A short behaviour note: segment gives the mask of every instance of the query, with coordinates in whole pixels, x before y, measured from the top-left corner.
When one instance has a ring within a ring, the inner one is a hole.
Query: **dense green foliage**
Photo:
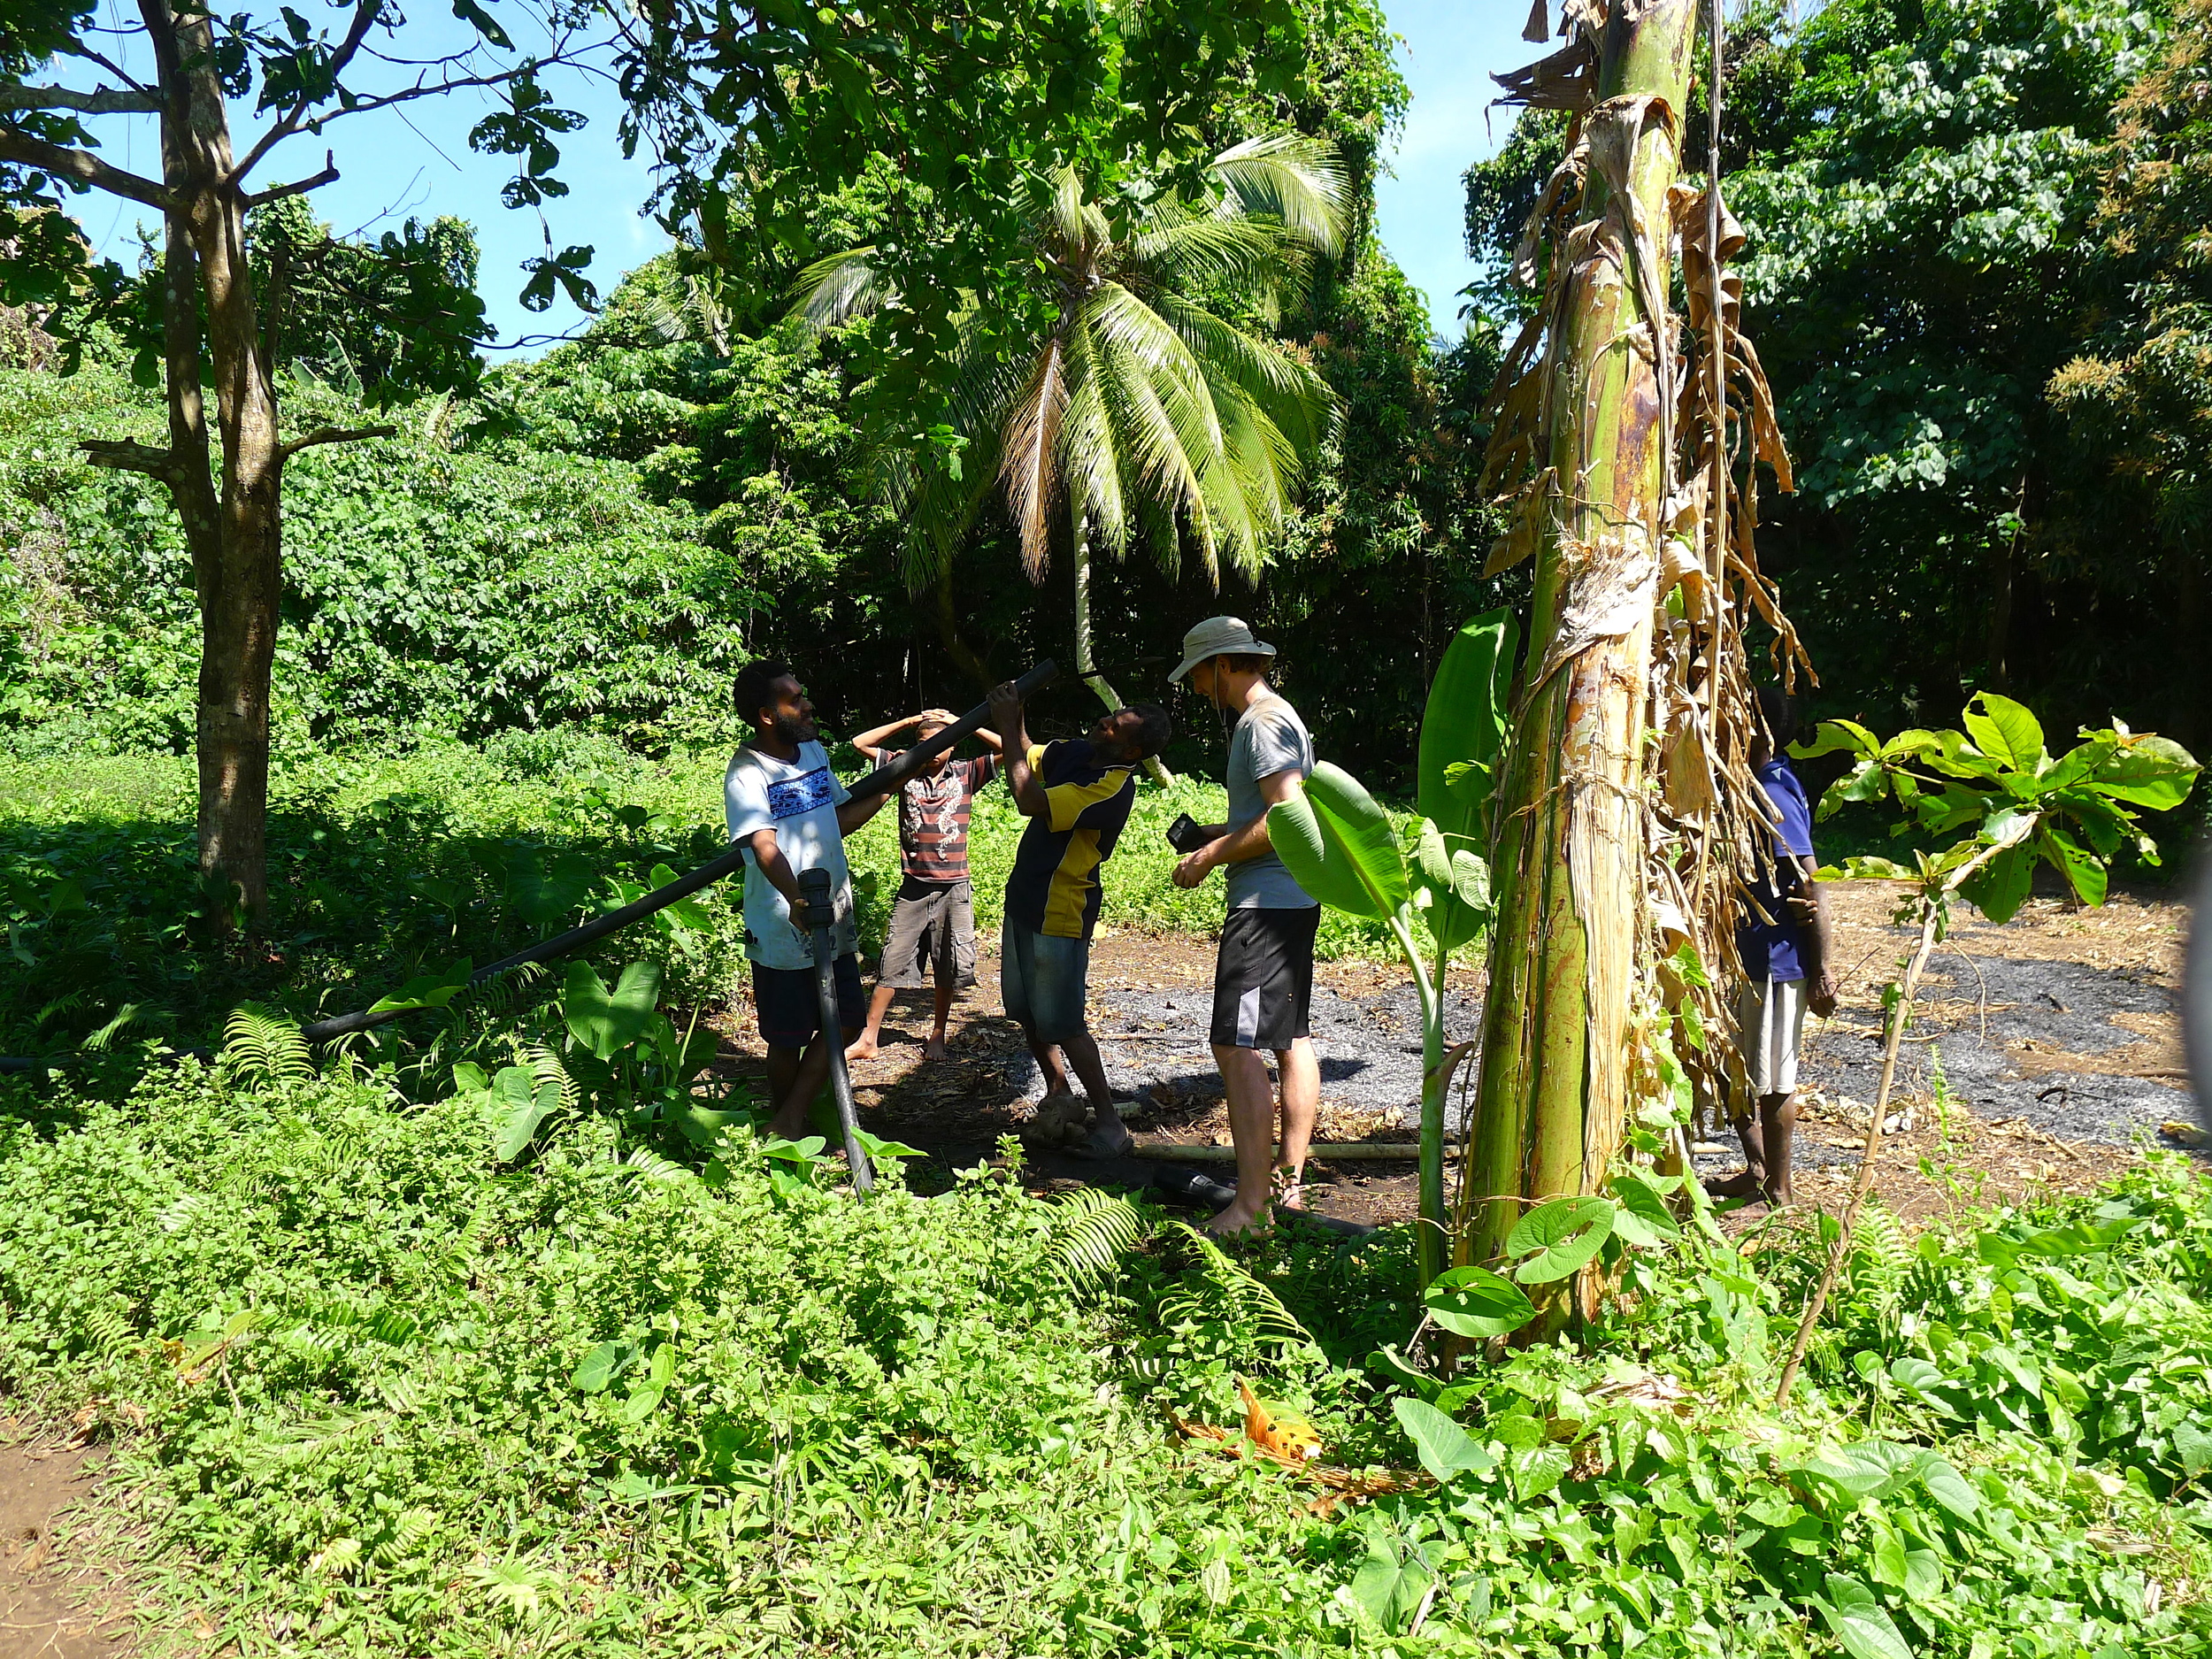
[[[313,1069],[295,1041],[241,1020],[218,1069],[187,1064],[63,1091],[0,1088],[0,1386],[40,1412],[81,1411],[119,1437],[127,1512],[162,1571],[147,1611],[157,1624],[204,1616],[233,1640],[405,1655],[512,1651],[553,1636],[613,1655],[710,1640],[718,1650],[1210,1655],[1226,1651],[1568,1655],[1994,1655],[2071,1659],[2201,1650],[2212,1517],[2193,1480],[2210,1467],[2212,1190],[2180,1164],[2156,1163],[2108,1194],[1907,1237],[1872,1217],[1793,1417],[1770,1417],[1770,1323],[1787,1318],[1817,1266],[1817,1236],[1770,1229],[1750,1249],[1657,1211],[1622,1263],[1623,1307],[1585,1343],[1474,1358],[1444,1382],[1398,1357],[1417,1314],[1402,1240],[1345,1249],[1295,1233],[1236,1264],[1188,1233],[1109,1200],[1044,1204],[986,1171],[926,1202],[893,1183],[866,1202],[831,1189],[810,1147],[759,1141],[747,1117],[695,1111],[689,1136],[621,1126],[612,1081],[553,1019],[515,1033],[518,1075],[553,1082],[521,1141],[499,1146],[500,1090],[395,1100],[400,1072]],[[1433,1479],[1317,1516],[1294,1477],[1177,1442],[1168,1418],[1234,1424],[1238,1376],[1310,1420],[1336,1462],[1419,1467]]]
[[[2043,708],[2062,730],[2117,716],[2201,749],[2208,700],[2193,639],[2201,630],[2201,553],[2140,485],[2145,446],[2175,427],[2162,415],[2115,432],[2053,407],[2053,375],[2093,349],[2116,361],[2183,315],[2171,277],[2189,265],[2202,217],[2188,211],[2184,155],[2186,67],[2172,69],[2165,93],[2130,88],[2154,66],[2172,8],[2165,4],[1834,0],[1790,30],[1778,4],[1755,7],[1733,23],[1722,140],[1729,201],[1750,239],[1743,261],[1747,324],[1772,382],[1798,477],[1793,498],[1765,493],[1761,565],[1777,579],[1823,679],[1822,708],[1886,727],[1945,718],[1970,688],[2008,689]],[[1528,116],[1499,158],[1469,173],[1470,240],[1498,266],[1561,140],[1556,117]],[[2079,373],[2058,388],[2079,409],[2090,388]],[[1702,163],[1702,109],[1686,124]],[[2109,257],[2086,258],[2103,233]]]

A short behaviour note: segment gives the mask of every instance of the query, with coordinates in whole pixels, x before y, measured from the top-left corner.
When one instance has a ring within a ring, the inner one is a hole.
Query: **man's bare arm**
[[[1049,800],[1044,786],[1029,763],[1025,711],[1011,682],[1003,682],[993,691],[990,701],[992,718],[1002,733],[1007,783],[1018,810],[1026,816],[1049,818]]]
[[[887,791],[862,798],[849,799],[838,806],[836,814],[841,833],[849,835],[867,822],[892,798],[890,792]]]
[[[773,828],[763,828],[753,833],[747,840],[754,861],[765,879],[783,895],[791,906],[795,922],[805,909],[796,876],[781,849],[777,833]]]
[[[1251,822],[1231,833],[1225,826],[1207,827],[1219,832],[1205,845],[1181,857],[1171,876],[1178,887],[1196,887],[1214,868],[1260,857],[1272,849],[1267,813],[1263,811]],[[1280,804],[1302,790],[1302,776],[1295,768],[1287,768],[1258,779],[1258,788],[1268,807]]]

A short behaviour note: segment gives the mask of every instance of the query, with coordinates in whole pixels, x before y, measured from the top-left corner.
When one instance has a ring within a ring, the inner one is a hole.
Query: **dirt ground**
[[[2139,1158],[2139,1142],[2174,1145],[2159,1129],[2193,1119],[2176,1014],[2186,909],[2161,895],[2119,892],[2100,910],[2039,896],[2001,929],[1965,912],[1931,965],[1901,1057],[1874,1190],[1893,1210],[1913,1219],[2042,1191],[2086,1191]],[[1231,1165],[1160,1157],[1165,1146],[1228,1148],[1221,1081],[1206,1043],[1214,951],[1209,940],[1102,929],[1094,951],[1091,1019],[1140,1147],[1136,1157],[1099,1164],[1032,1150],[1032,1170],[1041,1187],[1081,1181],[1155,1186],[1201,1210],[1225,1201]],[[923,1063],[929,997],[904,993],[887,1022],[881,1055],[854,1068],[855,1094],[871,1128],[928,1150],[938,1175],[992,1156],[997,1137],[1023,1129],[1041,1087],[1017,1028],[997,1013],[996,961],[984,946],[977,986],[956,1009],[949,1060]],[[1855,1168],[1879,1074],[1881,988],[1911,941],[1890,918],[1906,893],[1900,883],[1832,885],[1842,994],[1835,1019],[1808,1025],[1799,1152],[1802,1202],[1839,1208]],[[1319,964],[1312,1017],[1323,1076],[1320,1141],[1409,1141],[1420,1088],[1418,1008],[1403,971],[1389,964],[1348,961]],[[1359,1226],[1408,1218],[1417,1204],[1410,1164],[1348,1160],[1310,1166],[1308,1197],[1317,1213]],[[1451,1041],[1473,1035],[1480,1016],[1479,975],[1455,974],[1446,1018]],[[738,1006],[721,1023],[740,1071],[757,1073],[760,1056],[749,1009]],[[1735,1165],[1733,1148],[1702,1142],[1700,1169],[1717,1174]]]
[[[114,1601],[108,1574],[72,1556],[56,1540],[56,1517],[88,1499],[96,1486],[102,1448],[43,1443],[21,1436],[19,1425],[0,1418],[0,1659],[113,1659],[127,1650],[127,1612]]]

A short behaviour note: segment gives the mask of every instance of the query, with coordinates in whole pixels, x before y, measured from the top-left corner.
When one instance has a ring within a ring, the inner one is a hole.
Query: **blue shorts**
[[[1009,923],[1003,926],[1002,936],[1002,997],[1005,1012],[1042,1042],[1056,1043],[1085,1031],[1089,941],[1048,935]]]

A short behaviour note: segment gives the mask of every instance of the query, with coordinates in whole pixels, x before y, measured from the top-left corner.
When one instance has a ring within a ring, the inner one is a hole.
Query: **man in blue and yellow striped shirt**
[[[1165,711],[1148,704],[1102,716],[1086,738],[1033,747],[1026,737],[1024,710],[1011,684],[1003,684],[992,695],[992,719],[1003,738],[1007,783],[1019,810],[1030,818],[1006,887],[1002,942],[1002,994],[1006,1013],[1022,1026],[1051,1096],[1069,1094],[1068,1066],[1081,1080],[1095,1118],[1087,1149],[1103,1156],[1127,1150],[1132,1138],[1121,1121],[1086,1015],[1089,946],[1102,897],[1100,871],[1113,851],[1134,800],[1134,767],[1165,746],[1172,732]]]

